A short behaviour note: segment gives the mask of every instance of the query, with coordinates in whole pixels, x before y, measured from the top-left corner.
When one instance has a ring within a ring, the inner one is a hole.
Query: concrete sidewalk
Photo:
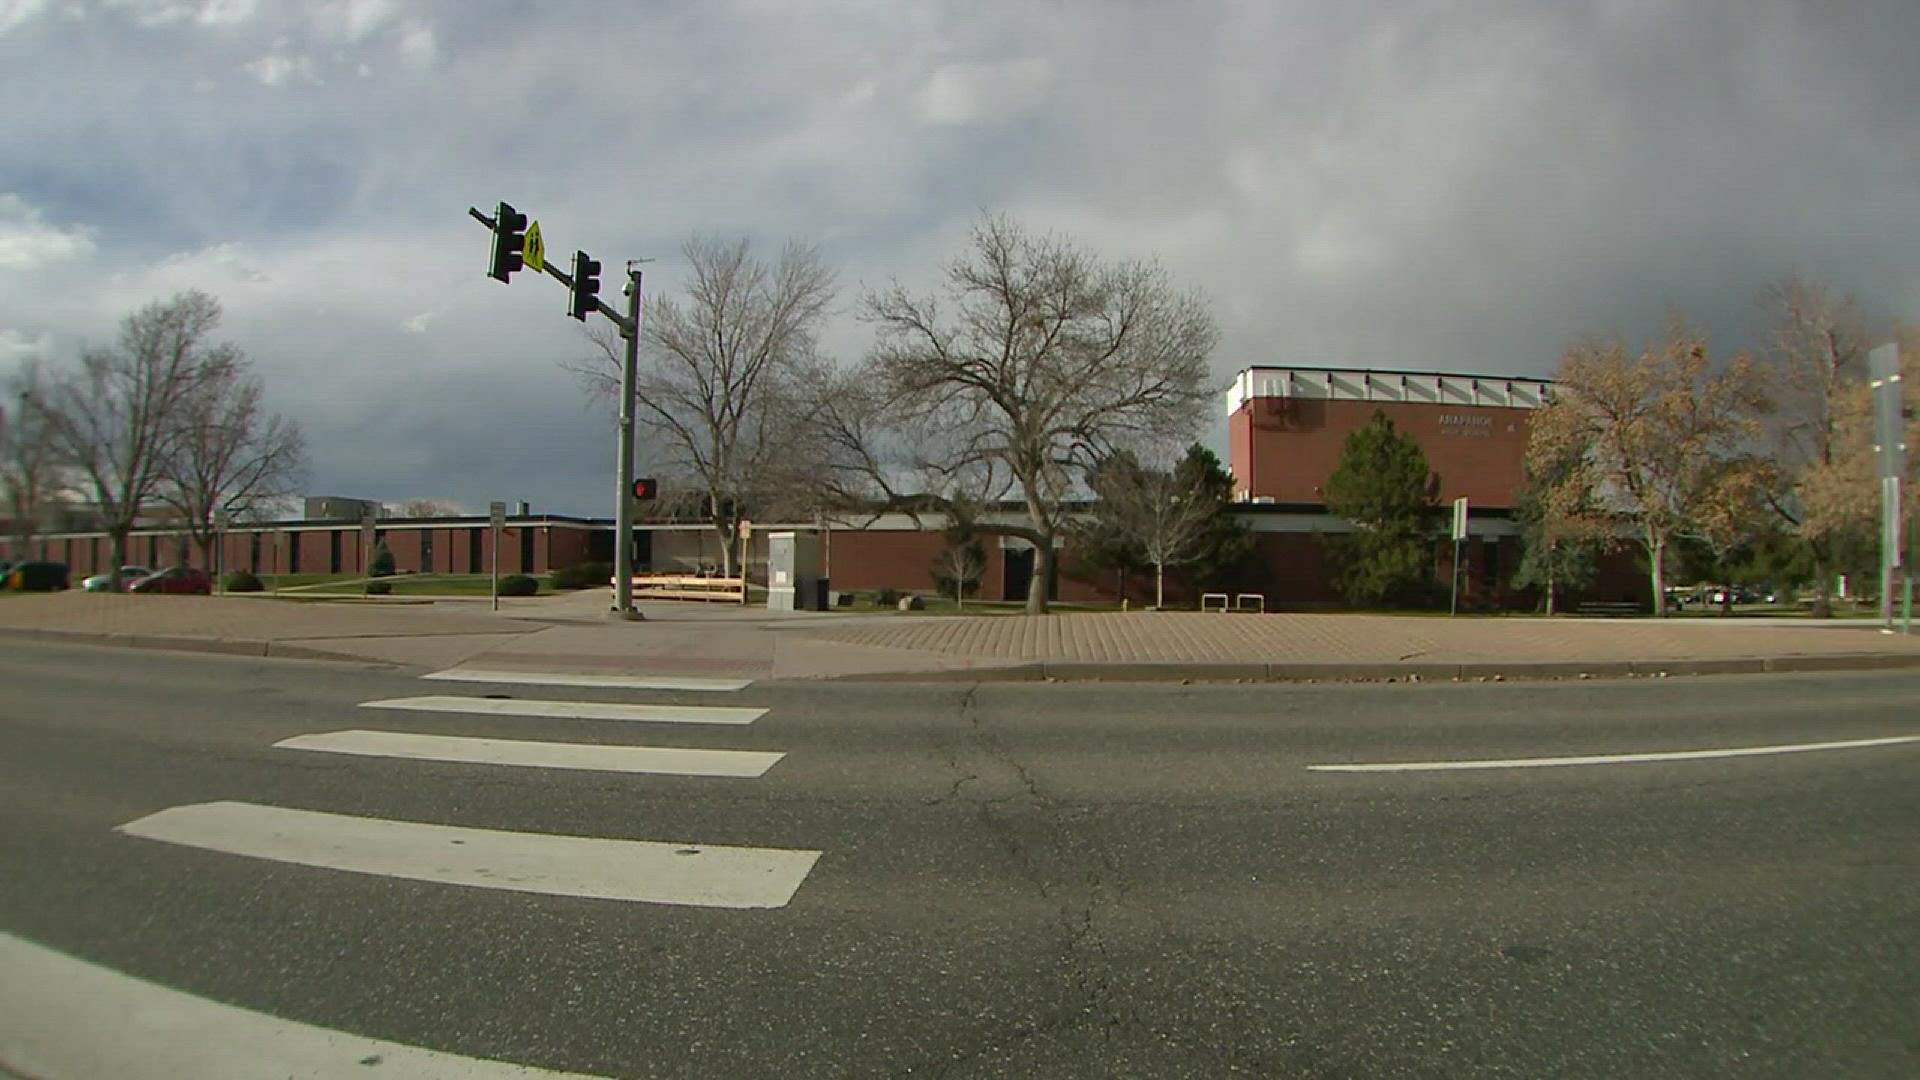
[[[0,599],[0,635],[266,656],[341,659],[424,667],[467,665],[501,669],[794,679],[1374,679],[1418,677],[1427,680],[1722,673],[1920,666],[1920,638],[1882,634],[1875,625],[1854,621],[1493,619],[1329,614],[1078,613],[1069,615],[972,617],[768,612],[763,609],[661,603],[643,606],[647,622],[611,622],[603,590],[505,601],[497,614],[486,601],[456,600],[429,604],[321,603],[230,597],[207,598],[68,593]]]

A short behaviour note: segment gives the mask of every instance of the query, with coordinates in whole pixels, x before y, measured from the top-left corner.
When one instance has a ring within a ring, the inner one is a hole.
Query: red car
[[[212,580],[206,572],[196,568],[185,566],[174,566],[154,573],[134,583],[127,590],[134,593],[155,593],[212,595]]]

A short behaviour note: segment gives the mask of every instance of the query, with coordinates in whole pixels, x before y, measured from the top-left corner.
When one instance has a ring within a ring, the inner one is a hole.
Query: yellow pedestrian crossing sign
[[[536,272],[544,272],[544,244],[538,222],[534,221],[528,226],[525,236],[523,252],[523,262],[526,267]]]

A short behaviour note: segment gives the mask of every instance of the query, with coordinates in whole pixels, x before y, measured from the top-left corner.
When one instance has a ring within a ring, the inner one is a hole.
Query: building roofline
[[[1493,382],[1509,381],[1552,384],[1554,379],[1543,376],[1454,371],[1422,370],[1372,367],[1360,365],[1302,364],[1253,364],[1239,370],[1241,374],[1262,371],[1284,372],[1289,371],[1433,377],[1456,379],[1472,379]]]

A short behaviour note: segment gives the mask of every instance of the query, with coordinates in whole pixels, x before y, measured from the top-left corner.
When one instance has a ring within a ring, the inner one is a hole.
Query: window
[[[341,574],[341,533],[339,529],[329,530],[330,550],[330,559],[329,574]]]
[[[484,536],[485,530],[481,527],[474,527],[469,529],[469,549],[468,572],[474,574],[483,573],[483,558]]]

